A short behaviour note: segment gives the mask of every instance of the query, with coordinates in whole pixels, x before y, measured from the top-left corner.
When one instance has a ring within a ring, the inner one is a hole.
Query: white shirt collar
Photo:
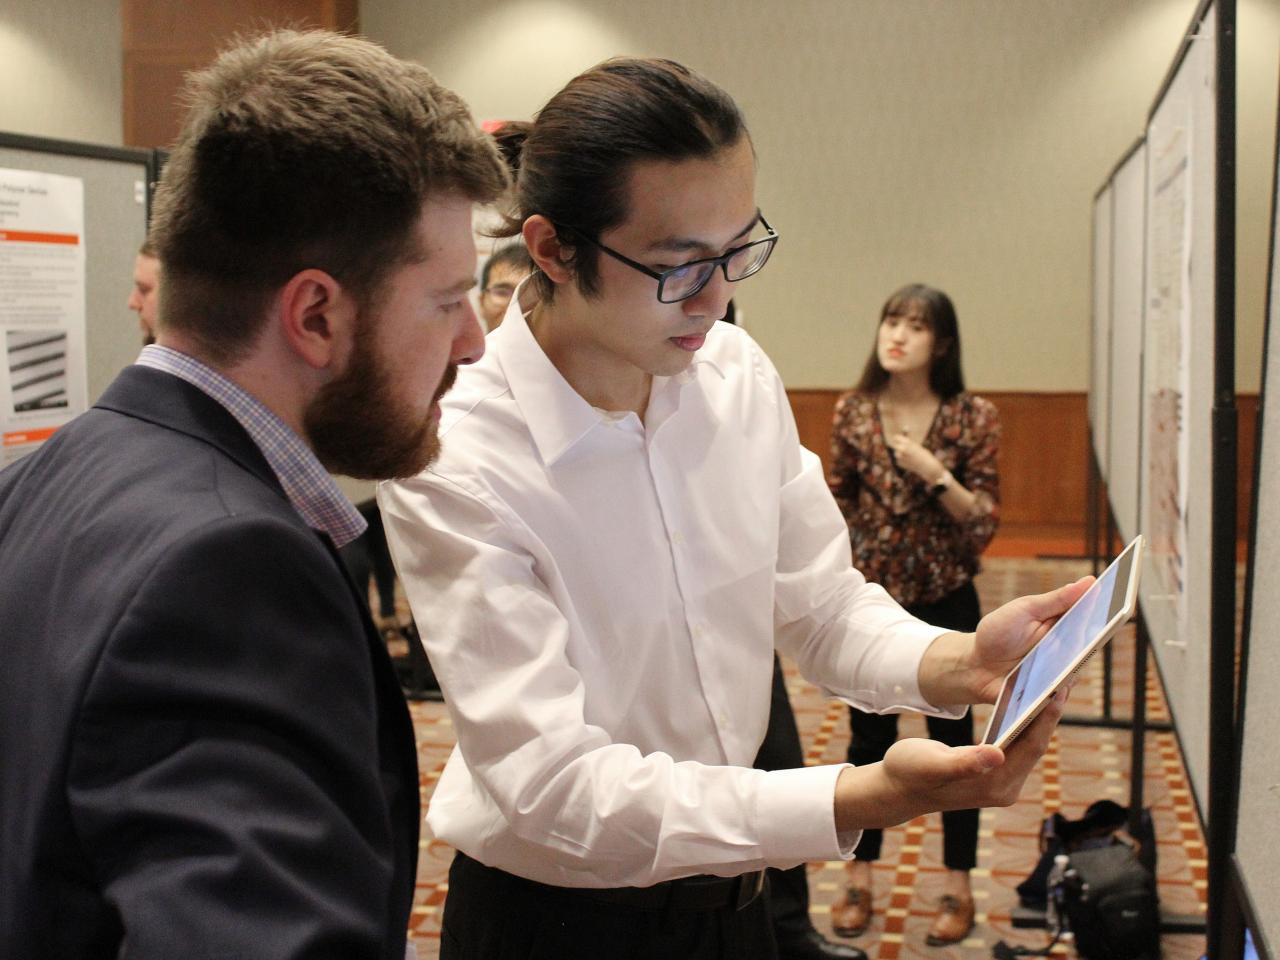
[[[536,286],[528,278],[520,284],[512,298],[502,323],[489,338],[488,345],[502,369],[516,403],[525,411],[538,411],[537,416],[528,416],[527,423],[544,463],[553,464],[578,442],[597,427],[614,423],[618,418],[589,404],[567,381],[546,355],[530,329],[527,317],[538,301]],[[714,370],[723,380],[725,373],[713,359],[697,355],[687,369],[672,377],[654,377],[651,389],[651,405],[658,396],[674,390],[668,404],[678,408],[681,387],[695,381],[702,366]]]

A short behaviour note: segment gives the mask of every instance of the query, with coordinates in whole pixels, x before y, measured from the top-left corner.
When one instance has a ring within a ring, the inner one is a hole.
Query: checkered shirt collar
[[[138,364],[167,372],[193,385],[222,405],[243,427],[266,459],[291,503],[309,527],[328,535],[337,547],[342,547],[363,533],[367,524],[303,440],[259,400],[229,379],[192,357],[169,348],[153,344],[144,347],[138,359]]]

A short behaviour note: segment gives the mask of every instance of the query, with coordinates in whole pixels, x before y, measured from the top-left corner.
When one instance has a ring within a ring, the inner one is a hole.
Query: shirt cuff
[[[860,831],[838,838],[835,823],[835,788],[837,779],[847,764],[837,764],[772,771],[764,777],[756,800],[762,857],[769,864],[794,864],[806,861],[849,859],[861,835]]]
[[[884,714],[899,713],[908,711],[950,719],[963,718],[970,707],[965,703],[937,706],[926,700],[919,688],[919,666],[927,649],[941,635],[956,631],[913,620],[893,625],[893,663],[902,666],[896,670],[899,680],[890,687],[876,691],[859,690],[851,697],[838,691],[824,688],[824,692],[866,712]]]
[[[918,666],[929,647],[936,639],[944,634],[957,631],[921,623],[902,630],[902,643],[910,649]],[[929,703],[919,689],[919,666],[912,675],[907,695],[917,703],[924,705],[924,709],[917,711],[930,715],[951,719],[958,719],[964,717],[970,706],[964,703],[938,706]]]

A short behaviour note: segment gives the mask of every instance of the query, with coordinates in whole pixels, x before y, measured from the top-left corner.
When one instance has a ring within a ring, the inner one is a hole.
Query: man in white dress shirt
[[[443,455],[418,478],[381,485],[379,497],[394,555],[453,719],[458,744],[434,792],[427,825],[457,850],[443,922],[441,957],[777,957],[759,887],[762,868],[851,856],[861,828],[893,825],[929,811],[1011,803],[1046,745],[1062,706],[1057,701],[1005,755],[989,745],[953,749],[928,740],[900,741],[881,764],[761,772],[750,768],[766,726],[775,645],[814,683],[864,710],[960,714],[970,703],[993,700],[1005,671],[1084,588],[1083,583],[1008,605],[987,618],[976,635],[949,634],[913,619],[851,566],[848,534],[815,456],[801,448],[783,384],[765,354],[743,331],[721,322],[736,282],[762,269],[777,239],[755,201],[755,156],[742,117],[725,91],[675,63],[614,59],[576,78],[540,112],[523,145],[510,230],[521,233],[539,271],[522,285],[480,362],[461,372],[442,414]]]

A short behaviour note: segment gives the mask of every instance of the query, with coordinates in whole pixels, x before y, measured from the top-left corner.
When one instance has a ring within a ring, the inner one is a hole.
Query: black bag
[[[1158,960],[1160,953],[1160,916],[1154,875],[1142,863],[1133,847],[1119,839],[1106,846],[1078,850],[1070,854],[1062,895],[1061,909],[1073,934],[1079,955],[1089,960]]]
[[[1079,955],[1087,960],[1156,960],[1159,956],[1159,913],[1156,892],[1156,846],[1150,810],[1144,810],[1130,842],[1122,841],[1128,817],[1126,809],[1110,800],[1099,800],[1089,806],[1080,820],[1071,820],[1056,812],[1043,822],[1040,839],[1041,858],[1029,876],[1016,887],[1022,906],[1043,909],[1047,906],[1047,880],[1057,855],[1067,853],[1069,882],[1064,887],[1060,910],[1074,934]]]
[[[1040,858],[1030,875],[1016,887],[1022,907],[1045,910],[1047,899],[1047,880],[1056,855],[1112,845],[1117,833],[1124,830],[1128,817],[1127,809],[1110,800],[1099,800],[1091,804],[1079,820],[1071,820],[1058,813],[1048,816],[1042,824],[1040,839]],[[1137,830],[1133,835],[1141,862],[1153,877],[1156,872],[1156,846],[1150,810],[1143,810]]]

